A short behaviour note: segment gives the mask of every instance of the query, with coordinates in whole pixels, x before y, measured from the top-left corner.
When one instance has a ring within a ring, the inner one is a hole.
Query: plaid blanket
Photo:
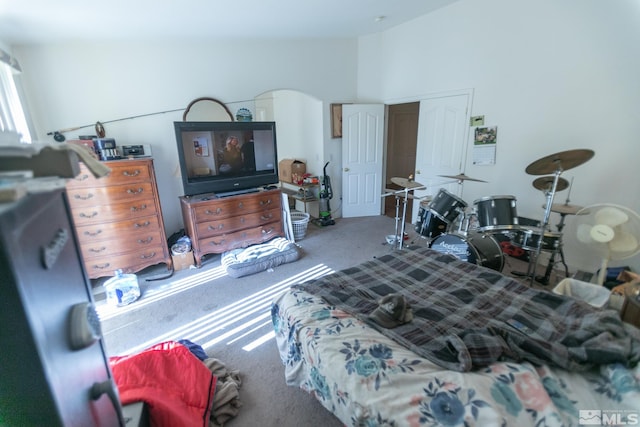
[[[568,370],[578,371],[609,363],[636,364],[640,358],[640,330],[623,323],[616,311],[595,308],[583,301],[541,290],[536,290],[499,273],[426,248],[416,248],[391,253],[310,282],[299,284],[294,287],[323,298],[327,303],[352,314],[409,349],[447,369],[466,372],[502,360],[521,361],[526,360],[536,364],[552,364]],[[378,299],[391,293],[401,293],[412,308],[414,317],[412,321],[391,329],[383,328],[368,317],[378,306]]]

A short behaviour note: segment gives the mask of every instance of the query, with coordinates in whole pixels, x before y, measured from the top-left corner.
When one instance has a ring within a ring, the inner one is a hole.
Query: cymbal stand
[[[569,278],[569,274],[568,265],[566,264],[565,257],[563,251],[562,235],[560,235],[560,239],[557,245],[554,249],[550,256],[548,264],[545,271],[545,276],[536,276],[536,281],[537,281],[545,286],[549,284],[550,277],[553,266],[556,264],[555,257],[558,253],[561,258],[561,263],[563,264],[565,271],[565,276]],[[560,213],[561,217],[560,221],[557,225],[558,232],[561,233],[564,226],[564,220],[567,213]]]
[[[560,255],[561,261],[560,261],[564,267],[565,271],[565,276],[569,278],[569,271],[568,266],[566,262],[563,250],[562,235],[562,231],[564,227],[564,223],[567,213],[560,212],[561,217],[560,222],[556,225],[557,229],[560,234],[560,240],[557,246],[551,254],[544,276],[540,276],[536,277],[537,281],[545,286],[549,284],[550,275],[554,265],[556,264],[555,257],[558,253]],[[569,206],[570,198],[569,198],[573,182],[573,176],[571,182],[567,196],[565,204]]]
[[[553,184],[551,190],[545,194],[547,199],[543,221],[540,228],[541,234],[538,240],[536,250],[533,259],[530,258],[529,267],[528,265],[527,275],[530,279],[530,284],[532,287],[535,277],[536,265],[542,249],[544,233],[548,226],[551,209],[557,186],[563,168],[559,165],[555,172]]]
[[[399,191],[394,192],[396,200],[395,225],[395,239],[396,249],[401,250],[403,245],[405,229],[406,212],[407,208],[408,192],[410,191],[409,187]],[[402,220],[400,221],[399,213],[400,199],[400,194],[404,192],[403,205]]]

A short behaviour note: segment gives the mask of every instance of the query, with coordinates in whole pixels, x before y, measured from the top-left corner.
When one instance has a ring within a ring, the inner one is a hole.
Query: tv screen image
[[[188,195],[215,193],[220,196],[252,189],[278,183],[277,148],[275,122],[174,122],[184,193]]]

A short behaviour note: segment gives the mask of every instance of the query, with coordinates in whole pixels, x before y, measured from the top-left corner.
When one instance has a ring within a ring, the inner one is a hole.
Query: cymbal
[[[584,208],[581,206],[566,204],[552,204],[551,211],[562,214],[576,215],[579,211]],[[542,205],[543,208],[546,208],[546,205]],[[584,212],[584,214],[588,214],[588,212]]]
[[[413,180],[412,176],[409,177],[411,178],[391,177],[391,182],[402,187],[410,189],[414,189],[420,187],[425,187],[424,185],[420,183]]]
[[[467,176],[464,173],[453,176],[447,175],[437,175],[440,177],[448,178],[457,180],[458,181],[463,181],[468,180],[466,181],[484,182],[486,183],[487,181],[472,178]]]
[[[557,153],[547,156],[535,161],[527,166],[525,172],[532,175],[544,175],[554,173],[558,171],[565,171],[582,164],[591,159],[595,153],[593,150],[585,149],[577,149]]]
[[[554,182],[555,176],[546,176],[538,178],[533,181],[533,185],[536,189],[544,191],[551,190]],[[556,187],[556,191],[562,191],[569,187],[569,183],[565,178],[560,177]]]

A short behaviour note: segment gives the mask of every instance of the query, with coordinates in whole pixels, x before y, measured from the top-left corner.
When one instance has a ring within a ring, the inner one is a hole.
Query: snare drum
[[[515,233],[513,244],[527,250],[533,251],[537,249],[541,236],[543,236],[541,250],[554,252],[559,247],[562,234],[557,232],[546,231],[542,234],[540,228],[534,228],[532,229],[522,229]]]
[[[466,236],[455,234],[443,234],[435,238],[430,244],[430,248],[442,253],[451,254],[463,261],[489,268],[498,271],[502,271],[504,264],[504,256],[499,244],[494,237],[488,234],[473,232]]]
[[[463,200],[443,189],[440,189],[437,195],[432,200],[429,205],[429,209],[435,213],[440,218],[449,224],[455,220],[459,214],[461,209],[464,209],[467,205]]]
[[[419,211],[418,218],[415,227],[415,231],[421,235],[428,238],[433,238],[447,231],[447,223],[439,217],[435,215],[433,211],[421,205]]]
[[[485,232],[499,231],[519,228],[518,221],[515,196],[490,196],[481,198],[474,201],[479,226],[478,229]]]

